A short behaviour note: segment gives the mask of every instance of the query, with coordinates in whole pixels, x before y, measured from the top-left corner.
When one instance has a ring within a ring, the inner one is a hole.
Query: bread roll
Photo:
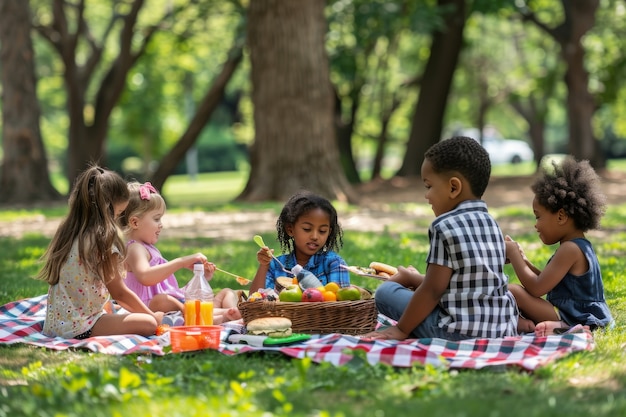
[[[369,267],[375,270],[377,274],[384,273],[388,274],[390,276],[394,275],[398,272],[397,268],[387,264],[380,262],[375,262],[375,261],[370,263]]]

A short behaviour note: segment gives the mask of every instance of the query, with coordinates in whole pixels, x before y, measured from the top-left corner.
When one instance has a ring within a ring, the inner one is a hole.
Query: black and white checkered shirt
[[[503,271],[506,255],[505,243],[501,230],[495,220],[488,212],[485,202],[481,200],[469,200],[461,203],[453,210],[441,215],[434,220],[429,229],[430,250],[426,263],[446,266],[453,270],[449,286],[438,304],[445,310],[439,321],[439,326],[449,331],[476,337],[492,338],[515,335],[517,324],[517,309],[513,296],[508,290],[508,278]]]

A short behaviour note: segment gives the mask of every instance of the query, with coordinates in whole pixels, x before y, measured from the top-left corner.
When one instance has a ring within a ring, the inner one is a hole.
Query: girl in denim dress
[[[600,219],[605,211],[605,198],[600,189],[598,176],[587,161],[577,161],[567,156],[560,164],[553,162],[553,170],[543,169],[542,174],[531,187],[535,195],[532,205],[536,220],[535,227],[543,243],[547,245],[560,244],[542,271],[533,265],[526,257],[518,243],[506,236],[507,259],[511,264],[521,284],[510,284],[510,290],[515,296],[521,315],[517,331],[522,333],[535,331],[536,335],[543,336],[581,324],[592,330],[612,325],[613,319],[605,299],[600,265],[591,243],[585,236],[585,232],[599,227]]]

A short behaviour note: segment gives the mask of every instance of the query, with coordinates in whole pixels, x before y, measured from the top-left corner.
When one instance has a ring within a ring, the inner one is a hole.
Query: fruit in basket
[[[340,288],[337,292],[337,301],[352,301],[361,299],[361,293],[356,286],[350,285],[351,286]]]
[[[295,284],[291,284],[279,293],[279,300],[285,302],[298,302],[302,301],[303,294],[301,289],[300,289],[299,285]]]
[[[316,288],[306,288],[302,294],[302,301],[305,302],[320,302],[324,301],[323,292]]]
[[[196,336],[194,335],[186,335],[181,339],[180,344],[182,350],[189,351],[199,350],[201,347],[199,342]]]
[[[337,294],[331,291],[325,291],[323,294],[324,301],[337,301]]]
[[[361,295],[361,299],[364,300],[368,300],[373,298],[371,291],[362,287],[356,286],[355,287],[360,291]]]
[[[336,294],[340,288],[340,286],[335,282],[330,282],[325,285],[325,290]]]
[[[259,292],[258,291],[253,293],[248,297],[248,301],[250,301],[250,302],[263,300],[263,295]]]

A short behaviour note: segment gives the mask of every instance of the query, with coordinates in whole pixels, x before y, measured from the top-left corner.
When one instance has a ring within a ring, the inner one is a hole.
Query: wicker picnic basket
[[[296,333],[319,334],[340,333],[354,335],[366,333],[374,330],[377,323],[377,312],[374,299],[367,300],[324,302],[303,302],[259,301],[241,301],[238,306],[245,324],[254,319],[268,317],[286,317],[292,321],[292,331]]]

